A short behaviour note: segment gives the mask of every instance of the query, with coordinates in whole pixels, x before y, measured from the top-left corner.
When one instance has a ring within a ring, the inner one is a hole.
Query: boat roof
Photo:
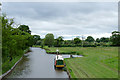
[[[63,55],[56,55],[56,60],[63,60],[65,59],[61,56]]]

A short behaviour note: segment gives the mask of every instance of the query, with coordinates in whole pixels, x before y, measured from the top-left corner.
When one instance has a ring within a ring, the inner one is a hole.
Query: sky
[[[88,36],[92,36],[95,38],[106,37],[110,37],[112,31],[118,30],[118,3],[116,2],[3,2],[2,5],[2,13],[6,13],[9,18],[14,18],[16,24],[24,24],[29,26],[31,31],[32,31],[32,35],[40,35],[41,38],[44,38],[47,33],[53,33],[55,37],[56,38],[60,36],[63,36],[65,40],[72,39],[76,37],[80,37],[80,39],[83,35],[85,39]]]

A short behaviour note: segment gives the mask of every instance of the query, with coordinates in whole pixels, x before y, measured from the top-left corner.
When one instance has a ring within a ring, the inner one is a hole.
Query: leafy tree
[[[41,39],[41,48],[45,47],[44,46],[44,39]]]
[[[112,35],[110,38],[111,41],[113,45],[120,46],[120,32],[118,31],[114,31],[113,30]]]
[[[41,45],[42,41],[40,40],[39,39],[36,43],[36,45]]]
[[[49,46],[49,47],[53,46],[54,42],[54,35],[52,33],[48,33],[45,37],[44,42],[44,44]]]
[[[54,45],[57,46],[61,46],[63,42],[64,41],[62,36],[59,36],[56,40],[55,38]]]
[[[98,38],[97,37],[96,42],[100,43],[100,39]]]
[[[77,44],[81,43],[81,40],[80,39],[76,37],[75,39],[74,37],[74,43]]]
[[[0,16],[0,17],[2,21],[2,54],[3,58],[2,56],[3,60],[2,58],[3,64],[6,60],[13,61],[11,60],[17,56],[23,55],[23,51],[34,44],[32,44],[33,40],[33,36],[26,32],[18,29],[19,28],[13,28],[12,26],[14,23],[14,19],[10,19],[5,16],[7,15],[4,15]]]
[[[33,35],[33,36],[34,45],[39,42],[36,42],[41,40],[39,39],[41,39],[39,35]]]
[[[28,25],[20,25],[18,28],[19,30],[27,32],[27,33],[31,34],[31,30],[30,32]]]
[[[64,44],[74,44],[74,41],[72,40],[66,40],[65,39]]]
[[[93,42],[95,41],[93,37],[92,36],[88,36],[86,40],[84,41]]]
[[[102,37],[101,39],[100,37],[100,42],[109,42],[109,38]]]

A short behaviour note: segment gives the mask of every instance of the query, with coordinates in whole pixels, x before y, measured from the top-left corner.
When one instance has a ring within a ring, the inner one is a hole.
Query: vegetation
[[[120,46],[120,32],[118,31],[114,31],[113,30],[112,35],[110,38],[112,42],[112,45],[116,46]]]
[[[47,53],[56,54],[56,49],[59,49],[59,54],[71,54],[80,55],[84,55],[82,51],[81,52],[76,50],[80,48],[76,47],[57,47],[59,48],[55,47],[46,47],[45,45],[44,49],[45,49]]]
[[[36,45],[41,45],[41,39],[39,35],[33,35],[34,40],[32,41],[34,41],[33,44]]]
[[[13,26],[15,22],[14,23],[14,19],[10,19],[5,16],[7,15],[3,15],[1,16],[0,16],[2,23],[2,73],[4,73],[10,69],[15,63],[16,62],[23,56],[25,50],[26,50],[31,46],[32,46],[34,41],[34,37],[31,35],[31,31],[30,31],[28,26],[26,25],[21,25],[17,28],[13,28],[12,26]]]
[[[46,35],[44,40],[44,44],[49,46],[49,47],[53,46],[54,42],[54,35],[50,33]]]
[[[109,39],[109,37],[104,37],[98,38],[95,40],[92,36],[88,36],[84,41],[82,38],[82,40],[78,37],[77,37],[72,40],[63,40],[63,37],[61,36],[57,37],[59,38],[54,39],[54,35],[50,33],[47,34],[44,39],[38,41],[37,44],[34,45],[40,45],[44,46],[45,44],[45,46],[54,47],[94,47],[101,46],[105,47],[120,46],[120,39],[119,41],[120,37],[120,32],[116,31],[113,31],[112,33],[112,37],[111,35]]]
[[[49,47],[45,46],[42,48],[46,49],[46,52],[49,53],[56,53],[56,49],[58,48],[59,50],[59,54],[71,54],[82,55],[85,57],[79,58],[75,58],[65,59],[65,60],[67,67],[68,70],[72,78],[117,78],[118,76],[118,47],[112,47],[115,46],[120,46],[119,42],[120,36],[120,32],[118,32],[114,31],[113,33],[112,31],[112,36],[109,38],[104,37],[98,38],[95,40],[92,36],[88,36],[86,40],[81,40],[78,38],[74,38],[74,40],[63,40],[63,37],[59,37],[54,40],[54,47]]]
[[[60,36],[54,40],[54,45],[55,47],[59,47],[62,46],[63,42],[64,41],[62,36]]]
[[[1,73],[4,73],[10,69],[18,60],[22,57],[26,50],[30,49],[28,48],[34,45],[34,47],[40,47],[46,49],[47,53],[56,53],[56,50],[58,47],[60,55],[61,54],[70,54],[83,55],[85,56],[81,58],[77,58],[65,59],[66,64],[69,71],[73,79],[74,78],[114,78],[118,76],[117,74],[118,72],[118,48],[112,46],[120,46],[120,32],[116,31],[112,32],[112,36],[109,38],[104,37],[95,39],[91,36],[88,36],[87,39],[84,40],[77,37],[72,40],[63,40],[63,37],[61,36],[57,37],[59,38],[54,39],[54,35],[52,33],[48,33],[45,37],[44,39],[41,39],[39,35],[31,35],[31,30],[30,30],[28,25],[24,25],[16,26],[19,28],[13,28],[15,21],[14,23],[14,19],[10,19],[8,18],[4,15],[0,16],[0,17],[2,24],[2,70],[3,72]]]
[[[118,47],[60,47],[58,48],[60,53],[65,52],[68,54],[70,54],[70,52],[74,52],[72,53],[73,55],[75,51],[76,52],[79,54],[85,55],[84,57],[76,58],[71,58],[65,59],[65,61],[67,68],[69,71],[72,78],[117,78],[118,76]],[[46,51],[48,52],[51,51],[55,52],[57,48],[55,47],[49,47],[51,48],[46,47],[46,49],[50,49]]]
[[[81,43],[81,40],[78,38],[74,38],[74,44],[76,44],[76,45]]]
[[[28,25],[21,25],[17,28],[20,30],[28,33],[31,34],[31,30],[30,32],[29,27]]]
[[[92,36],[88,36],[86,40],[84,41],[93,42],[95,41],[93,37]]]

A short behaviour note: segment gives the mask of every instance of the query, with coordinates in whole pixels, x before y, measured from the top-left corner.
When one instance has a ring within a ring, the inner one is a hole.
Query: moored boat
[[[55,59],[54,60],[54,67],[57,68],[64,68],[64,57],[63,59],[62,55],[56,55]]]

